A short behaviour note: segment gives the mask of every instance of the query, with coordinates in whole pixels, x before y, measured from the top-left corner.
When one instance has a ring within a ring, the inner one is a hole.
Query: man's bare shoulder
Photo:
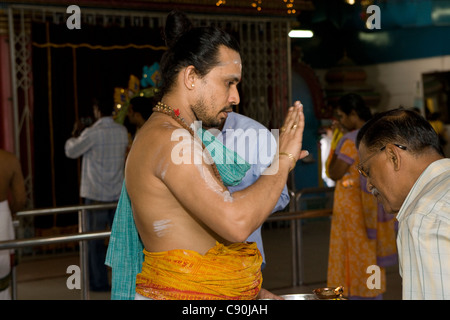
[[[171,148],[174,133],[178,131],[188,133],[188,131],[183,128],[173,119],[165,115],[155,115],[150,118],[140,130],[136,136],[132,147],[131,152],[143,152],[149,156],[150,156],[150,151],[158,151]]]
[[[174,146],[178,142],[176,138],[178,132],[184,132],[184,135],[190,136],[189,132],[169,116],[161,114],[154,114],[139,131],[136,136],[128,156],[126,173],[130,176],[137,170],[145,170],[146,174],[158,176],[158,174],[161,170],[161,166],[170,162],[172,153]]]

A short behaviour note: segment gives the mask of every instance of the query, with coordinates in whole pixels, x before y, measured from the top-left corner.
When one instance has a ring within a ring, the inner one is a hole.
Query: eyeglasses
[[[382,147],[376,152],[363,161],[358,164],[357,167],[358,172],[364,177],[367,178],[369,177],[369,172],[368,172],[363,168],[363,164],[369,160],[380,152],[384,150],[385,150],[386,146],[386,145]],[[407,147],[402,145],[397,144],[393,144],[397,147],[403,150],[407,150]]]

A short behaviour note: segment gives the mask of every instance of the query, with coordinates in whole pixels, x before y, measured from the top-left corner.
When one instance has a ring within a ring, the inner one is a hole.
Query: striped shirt
[[[80,196],[84,198],[105,202],[118,200],[121,190],[124,174],[124,167],[126,150],[128,145],[128,135],[125,127],[115,122],[112,117],[103,117],[98,120],[90,127],[86,128],[79,137],[66,140],[65,149],[66,156],[73,159],[83,156],[81,177]]]
[[[403,299],[407,300],[430,299],[450,299],[450,159],[445,158],[434,162],[423,172],[410,191],[397,216],[399,223],[399,232],[397,237],[400,265],[400,272],[403,284]]]

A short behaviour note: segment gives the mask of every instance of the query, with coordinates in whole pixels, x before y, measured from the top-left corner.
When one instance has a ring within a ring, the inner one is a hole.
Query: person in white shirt
[[[367,180],[367,187],[388,212],[395,214],[399,223],[397,242],[403,287],[403,299],[450,299],[450,159],[446,158],[439,143],[439,139],[432,127],[421,115],[411,111],[400,108],[378,114],[361,128],[357,138],[357,144],[361,161],[358,166],[359,171]]]

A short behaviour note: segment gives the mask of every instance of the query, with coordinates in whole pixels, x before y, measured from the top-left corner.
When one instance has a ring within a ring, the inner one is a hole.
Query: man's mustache
[[[231,105],[229,106],[228,106],[222,109],[221,110],[219,113],[222,112],[226,112],[228,113],[233,111],[233,106]]]

